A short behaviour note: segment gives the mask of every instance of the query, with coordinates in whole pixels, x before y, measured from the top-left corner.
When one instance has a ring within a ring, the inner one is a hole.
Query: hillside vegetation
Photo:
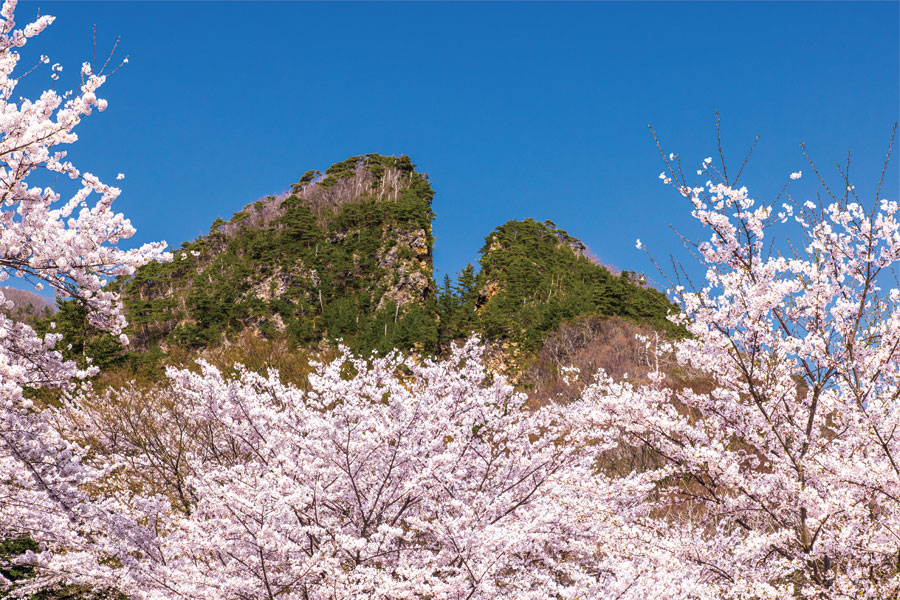
[[[294,345],[314,344],[323,339],[341,339],[352,348],[363,350],[433,345],[435,334],[427,306],[433,292],[432,277],[431,186],[406,157],[371,156],[352,157],[329,168],[325,173],[309,172],[283,197],[270,197],[245,207],[228,221],[216,220],[207,235],[181,245],[172,263],[152,263],[138,270],[132,278],[119,282],[127,308],[135,347],[144,351],[154,346],[196,348],[218,343],[229,335],[251,328],[264,337],[286,336]]]
[[[455,287],[445,278],[444,283],[443,321],[451,338],[465,337],[472,332],[488,339],[507,341],[518,349],[530,352],[537,350],[544,336],[564,322],[582,315],[614,316],[623,317],[673,334],[677,331],[665,318],[670,305],[664,294],[643,284],[639,276],[626,271],[618,275],[589,258],[585,245],[549,220],[542,223],[531,219],[509,221],[489,234],[480,252],[480,270],[476,277],[471,266],[462,272]]]
[[[627,271],[617,274],[591,260],[583,243],[549,221],[508,221],[489,234],[480,252],[479,270],[468,264],[453,281],[446,275],[440,287],[433,280],[432,188],[426,174],[419,173],[409,158],[371,154],[351,157],[324,171],[307,171],[289,192],[250,204],[227,220],[216,219],[208,234],[181,245],[171,262],[151,262],[112,286],[122,294],[129,321],[130,350],[127,354],[115,339],[94,332],[84,322],[82,309],[64,302],[56,319],[70,357],[91,357],[102,366],[129,363],[135,369],[157,364],[164,356],[187,356],[252,338],[287,347],[322,350],[335,347],[338,341],[363,354],[398,349],[431,355],[446,354],[451,342],[476,334],[499,345],[518,364],[536,355],[546,334],[578,316],[618,317],[670,333],[678,333],[666,319],[670,304],[663,294],[645,285],[638,276]]]
[[[53,303],[47,299],[32,292],[8,287],[0,287],[0,294],[4,302],[0,306],[0,311],[14,320],[30,323],[52,315],[54,311]]]

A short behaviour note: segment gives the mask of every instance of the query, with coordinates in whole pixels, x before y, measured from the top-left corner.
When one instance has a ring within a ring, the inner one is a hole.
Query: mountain
[[[626,271],[617,274],[592,259],[583,243],[548,220],[543,223],[530,219],[509,221],[489,234],[481,251],[477,306],[482,333],[490,339],[508,339],[529,350],[537,349],[544,335],[564,321],[583,315],[616,316],[623,317],[674,333],[674,328],[666,319],[666,313],[671,306],[664,294],[645,285],[637,274]]]
[[[682,331],[666,320],[666,314],[672,307],[664,294],[644,284],[641,277],[631,271],[615,272],[595,261],[585,245],[552,222],[526,219],[504,223],[489,234],[480,252],[479,272],[470,264],[459,275],[455,284],[446,276],[437,300],[440,314],[439,338],[448,340],[462,338],[476,332],[488,341],[500,342],[503,350],[498,364],[523,366],[535,357],[547,337],[571,320],[585,316],[607,319],[615,316],[670,335],[681,335]]]
[[[7,287],[0,287],[0,293],[6,302],[10,302],[11,306],[0,306],[0,311],[14,320],[31,323],[42,318],[48,317],[55,312],[55,307],[52,301],[33,292]]]
[[[387,350],[394,347],[432,349],[436,337],[435,318],[429,306],[435,289],[432,278],[432,190],[426,176],[418,173],[408,157],[393,157],[372,154],[352,157],[325,170],[306,172],[287,194],[255,202],[225,221],[218,219],[207,235],[181,245],[172,263],[152,263],[119,284],[126,304],[135,348],[181,346],[195,349],[217,343],[229,335],[250,329],[266,337],[284,335],[295,345],[317,344],[321,339],[341,340],[355,350]]]
[[[479,269],[469,264],[454,281],[446,276],[440,288],[433,280],[432,189],[426,174],[419,173],[409,158],[373,154],[351,157],[326,169],[306,172],[288,192],[253,202],[227,220],[216,219],[208,234],[181,245],[170,263],[150,263],[110,286],[121,293],[129,322],[130,352],[125,354],[114,339],[89,330],[76,306],[64,306],[55,318],[78,357],[102,355],[94,364],[119,365],[123,359],[154,365],[165,355],[188,357],[212,348],[248,346],[251,340],[269,341],[283,348],[324,349],[341,342],[358,353],[385,352],[394,348],[426,354],[443,354],[451,342],[476,334],[500,347],[518,365],[537,355],[545,338],[565,323],[582,316],[616,317],[674,335],[681,333],[665,319],[671,305],[662,293],[645,285],[635,273],[613,271],[593,260],[583,243],[549,221],[509,221],[489,233],[480,252]]]

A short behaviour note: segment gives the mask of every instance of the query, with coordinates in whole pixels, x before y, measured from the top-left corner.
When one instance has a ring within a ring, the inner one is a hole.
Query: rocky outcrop
[[[304,344],[325,338],[367,338],[361,349],[369,349],[377,338],[386,344],[392,330],[402,328],[402,320],[409,311],[427,312],[428,299],[434,293],[432,257],[432,191],[426,176],[418,173],[409,158],[374,155],[352,157],[322,172],[309,170],[288,192],[249,204],[227,221],[218,218],[207,235],[182,245],[173,262],[140,268],[134,277],[118,283],[129,308],[136,347],[145,348],[157,344],[208,345],[247,328],[264,336],[276,331],[286,333]]]
[[[431,236],[430,224],[428,229],[404,230],[390,230],[386,232],[386,238],[395,242],[379,252],[378,266],[386,272],[382,282],[386,287],[379,301],[378,308],[382,308],[391,302],[398,306],[403,307],[420,302],[432,292],[432,256],[428,241]]]

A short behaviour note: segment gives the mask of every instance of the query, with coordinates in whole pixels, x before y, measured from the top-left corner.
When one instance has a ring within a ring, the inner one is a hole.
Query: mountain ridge
[[[66,340],[88,357],[93,347],[110,361],[120,361],[123,354],[152,362],[174,351],[194,353],[251,336],[286,343],[287,347],[325,350],[341,343],[362,354],[396,349],[430,355],[446,354],[450,343],[477,334],[514,358],[506,362],[523,364],[540,349],[543,338],[565,322],[587,314],[602,318],[619,317],[675,335],[679,332],[665,317],[672,306],[661,292],[646,286],[635,273],[614,271],[596,262],[582,242],[548,220],[508,221],[487,234],[477,268],[470,264],[459,272],[455,281],[446,275],[440,287],[433,279],[433,190],[426,174],[419,173],[409,157],[372,154],[349,157],[323,171],[307,170],[286,193],[250,203],[227,220],[216,218],[207,234],[181,244],[170,262],[152,262],[109,286],[120,293],[126,309],[132,348],[113,351],[115,343],[75,322],[59,329],[78,333],[79,340]],[[67,307],[56,318],[77,320],[80,312]]]

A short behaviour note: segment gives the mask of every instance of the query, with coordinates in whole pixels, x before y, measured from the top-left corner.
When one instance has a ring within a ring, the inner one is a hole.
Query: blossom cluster
[[[662,460],[656,508],[681,516],[684,561],[703,567],[709,584],[708,598],[889,598],[900,592],[900,528],[900,441],[896,436],[900,422],[900,291],[885,288],[900,257],[900,224],[897,204],[880,198],[866,211],[848,181],[846,194],[818,210],[816,203],[787,204],[774,216],[771,204],[758,205],[745,189],[712,180],[702,187],[672,184],[691,203],[694,215],[711,237],[697,246],[706,271],[705,287],[697,290],[674,289],[684,312],[677,317],[691,335],[670,348],[681,367],[703,375],[697,386],[679,385],[659,372],[652,385],[637,387],[604,379],[585,391],[585,397],[604,405],[605,428],[618,430],[623,444],[648,449]],[[768,230],[794,220],[804,242],[794,246],[793,256],[769,252]]]
[[[19,29],[15,22],[16,0],[6,0],[0,8],[0,283],[14,277],[29,279],[38,289],[47,284],[60,295],[74,298],[87,307],[90,324],[118,335],[126,324],[117,297],[103,288],[109,277],[129,274],[138,266],[163,255],[164,244],[149,244],[134,250],[121,250],[117,244],[135,233],[130,221],[110,208],[120,191],[68,162],[62,146],[76,141],[75,127],[90,113],[106,109],[107,101],[96,96],[106,77],[86,63],[82,65],[80,89],[60,95],[50,88],[34,100],[14,97],[21,76],[15,73],[21,57],[18,50],[53,22],[53,16],[43,16]],[[25,393],[26,388],[69,387],[73,380],[92,374],[93,370],[80,370],[53,349],[60,335],[39,336],[31,326],[13,321],[0,311],[0,540],[27,535],[46,551],[24,557],[41,568],[49,580],[88,580],[99,586],[112,581],[106,557],[125,556],[118,548],[142,537],[141,528],[124,526],[112,498],[92,499],[85,490],[103,473],[85,465],[83,448],[59,435],[49,415],[35,410]],[[64,198],[51,187],[29,183],[49,173],[73,181],[77,191]],[[62,68],[55,64],[50,70],[55,81]],[[10,304],[0,291],[0,306]],[[38,66],[49,63],[49,57],[42,56]]]

